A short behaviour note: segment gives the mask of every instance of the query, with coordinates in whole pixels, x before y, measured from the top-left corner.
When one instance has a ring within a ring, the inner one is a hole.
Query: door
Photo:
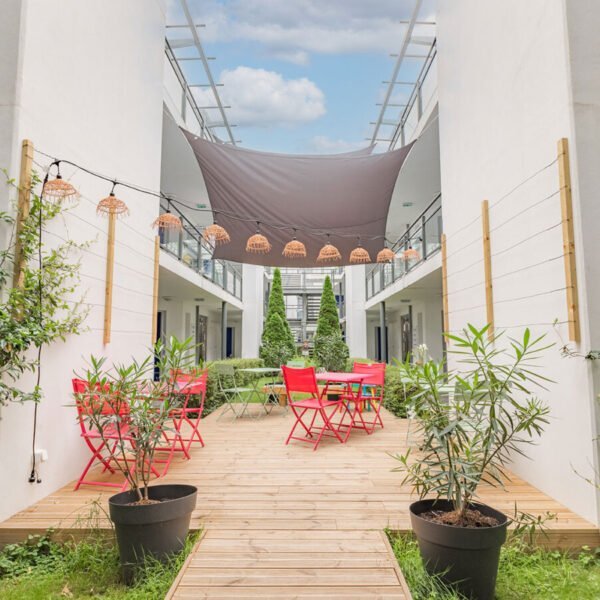
[[[199,308],[197,305],[196,310],[196,333],[195,337],[196,349],[196,364],[206,361],[207,336],[208,326],[208,317],[204,316],[199,313]]]
[[[166,311],[162,310],[157,312],[156,317],[156,325],[157,323],[156,332],[156,338],[155,342],[162,341],[164,345],[166,338],[166,321],[167,315]],[[158,381],[160,377],[160,370],[158,366],[158,356],[154,356],[154,377],[155,381]]]
[[[226,358],[230,358],[234,356],[235,346],[234,348],[235,342],[235,327],[227,327],[226,336]]]

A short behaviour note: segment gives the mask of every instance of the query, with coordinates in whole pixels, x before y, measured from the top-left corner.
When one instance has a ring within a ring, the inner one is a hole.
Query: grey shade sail
[[[265,266],[296,267],[322,267],[316,260],[322,246],[327,242],[326,234],[342,255],[342,260],[327,265],[336,266],[348,265],[350,252],[357,246],[359,238],[362,246],[367,249],[373,262],[383,246],[389,205],[398,174],[413,144],[397,150],[380,154],[371,154],[372,148],[350,153],[324,156],[279,154],[249,150],[204,140],[186,130],[182,130],[191,146],[201,169],[216,220],[229,232],[232,241],[215,249],[214,258]],[[246,240],[257,231],[257,220],[261,231],[270,241],[272,248],[269,254],[246,253]],[[304,259],[289,259],[282,255],[284,247],[294,236],[294,228],[296,237],[305,244],[308,256]]]

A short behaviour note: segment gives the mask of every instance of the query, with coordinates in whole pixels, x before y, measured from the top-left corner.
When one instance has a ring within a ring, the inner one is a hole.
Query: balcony
[[[392,248],[397,256],[391,263],[379,264],[367,268],[366,277],[366,296],[368,300],[426,261],[441,250],[442,221],[441,202],[441,195],[440,193],[409,227]],[[416,251],[415,258],[406,260],[403,253],[410,248]]]
[[[172,211],[177,212],[182,222],[183,227],[182,231],[165,230],[160,232],[160,244],[161,248],[199,274],[240,300],[242,299],[242,275],[241,268],[227,261],[212,258],[213,249],[203,238],[200,230],[195,226],[179,211],[171,206]]]

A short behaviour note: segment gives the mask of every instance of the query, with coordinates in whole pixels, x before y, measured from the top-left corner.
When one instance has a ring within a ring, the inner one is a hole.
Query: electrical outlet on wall
[[[35,457],[36,463],[46,462],[48,459],[48,453],[46,449],[36,449],[35,452]]]

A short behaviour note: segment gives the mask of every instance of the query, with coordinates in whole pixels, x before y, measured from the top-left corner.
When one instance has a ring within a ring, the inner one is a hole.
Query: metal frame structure
[[[232,129],[236,125],[230,124],[225,110],[230,107],[223,104],[217,88],[224,85],[215,83],[208,60],[215,60],[205,54],[198,30],[205,25],[194,23],[187,0],[179,0],[186,22],[185,24],[167,25],[167,29],[187,29],[190,33],[190,39],[166,39],[166,53],[184,90],[183,101],[188,100],[201,127],[202,136],[214,141],[221,141],[231,144],[236,145],[241,141],[235,139]],[[189,84],[180,63],[184,61],[201,61],[203,68],[208,83],[201,83]],[[191,89],[195,87],[202,87],[211,88],[215,101],[215,106],[198,106]],[[185,57],[179,57],[174,53],[176,48],[192,47],[196,52],[197,56]],[[210,122],[202,111],[209,109],[218,109],[221,120],[216,122]],[[228,139],[222,140],[213,132],[214,128],[224,128]]]
[[[428,73],[436,53],[436,41],[434,36],[414,35],[415,26],[426,26],[435,27],[436,22],[419,20],[423,0],[416,0],[409,20],[403,22],[407,27],[399,53],[390,55],[397,58],[393,69],[391,79],[383,82],[387,87],[383,102],[379,104],[380,110],[377,120],[371,123],[375,128],[370,139],[371,143],[384,142],[389,143],[388,150],[393,150],[399,139],[403,146],[406,141],[404,137],[404,126],[416,101],[420,118],[422,113],[421,92],[422,84]],[[399,76],[406,59],[423,59],[423,64],[418,76],[415,81],[407,81],[399,80]],[[410,87],[410,93],[405,104],[390,103],[394,91],[398,85]],[[399,108],[403,109],[398,120],[391,120],[386,118],[386,113],[389,108]],[[394,126],[394,132],[390,138],[378,138],[382,126]],[[427,52],[422,54],[409,54],[409,47],[414,45],[427,47]]]

